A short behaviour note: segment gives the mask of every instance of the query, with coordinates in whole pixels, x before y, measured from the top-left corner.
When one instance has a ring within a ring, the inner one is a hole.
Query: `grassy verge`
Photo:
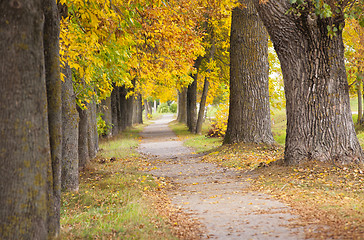
[[[272,130],[273,136],[277,143],[283,146],[284,146],[285,142],[286,132],[286,122],[287,124],[285,109],[272,109],[272,115],[271,113],[272,123]],[[363,149],[364,147],[364,127],[360,126],[356,126],[356,132],[360,143],[362,147]],[[351,98],[350,101],[351,111],[353,112],[357,112],[358,111],[357,107],[358,105],[357,98]],[[354,124],[357,122],[358,114],[354,113],[353,118]]]
[[[168,125],[171,127],[171,128],[182,141],[184,141],[184,145],[190,147],[194,149],[196,153],[199,153],[211,151],[216,148],[220,146],[222,143],[223,138],[212,138],[206,137],[206,134],[210,125],[209,123],[205,123],[203,126],[202,130],[202,134],[200,135],[191,134],[188,130],[187,126],[184,124],[180,123],[176,121],[174,121]]]
[[[80,187],[78,192],[63,192],[61,213],[62,239],[176,239],[180,235],[178,228],[185,229],[192,229],[192,223],[183,218],[183,214],[179,214],[171,206],[163,191],[165,184],[162,179],[157,179],[139,171],[148,165],[148,161],[138,156],[136,149],[139,140],[138,133],[141,128],[130,130],[115,138],[101,142],[100,146],[102,149],[95,160],[90,163],[88,167],[80,174]]]

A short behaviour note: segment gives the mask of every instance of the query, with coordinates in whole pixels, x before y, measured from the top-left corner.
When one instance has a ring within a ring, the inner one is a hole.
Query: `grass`
[[[287,125],[286,114],[285,109],[272,109],[271,117],[272,121],[272,130],[273,136],[276,142],[281,145],[283,146],[285,144],[286,132],[286,123]]]
[[[169,125],[176,134],[176,135],[180,137],[180,139],[184,141],[184,145],[190,147],[194,149],[196,153],[199,153],[211,151],[216,148],[220,146],[222,143],[223,138],[214,138],[206,137],[206,135],[210,125],[207,121],[203,124],[202,131],[201,135],[199,135],[191,134],[188,130],[187,126],[184,124],[176,121],[171,122]]]
[[[286,132],[286,122],[287,124],[285,109],[272,109],[271,113],[272,123],[272,130],[273,136],[277,143],[283,146],[284,146],[285,142]],[[356,126],[356,128],[357,136],[362,147],[364,148],[364,128],[360,126]],[[352,98],[350,99],[350,103],[351,111],[353,112],[357,112],[358,110],[358,102],[357,98]],[[353,122],[355,123],[357,122],[358,114],[353,114]]]
[[[102,150],[96,160],[92,161],[88,167],[80,176],[80,187],[78,192],[63,192],[61,213],[62,239],[177,239],[167,222],[166,218],[161,217],[154,204],[158,201],[159,196],[158,192],[160,188],[161,184],[159,180],[137,171],[146,165],[145,159],[137,158],[138,154],[135,149],[139,141],[137,132],[142,128],[131,129],[119,136],[101,143]],[[166,208],[165,203],[162,208]]]

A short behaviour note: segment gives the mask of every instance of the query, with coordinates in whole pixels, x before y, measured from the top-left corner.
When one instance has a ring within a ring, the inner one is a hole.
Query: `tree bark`
[[[88,145],[89,160],[90,159],[94,159],[96,156],[98,149],[98,142],[97,123],[96,103],[94,99],[93,102],[92,100],[88,105],[87,114],[88,136],[87,134],[88,140],[87,139]]]
[[[138,94],[137,96],[133,97],[135,96],[132,97],[133,103],[133,109],[132,120],[132,124],[137,124],[138,120],[138,115],[137,117],[138,111]]]
[[[65,76],[65,80],[62,86],[62,171],[61,175],[62,185],[62,189],[67,191],[78,191],[79,186],[79,182],[78,178],[79,174],[78,169],[78,126],[79,118],[78,113],[76,107],[76,101],[74,91],[73,92],[72,75],[71,70],[68,65],[63,69],[62,69]]]
[[[47,93],[48,121],[51,152],[51,169],[50,174],[52,174],[53,181],[49,179],[49,197],[48,201],[53,211],[48,211],[48,232],[49,236],[57,237],[60,233],[60,218],[61,196],[61,173],[62,151],[62,100],[61,96],[62,90],[60,75],[59,35],[60,33],[60,18],[58,14],[58,8],[55,0],[43,0],[43,8],[45,20],[44,25],[43,45],[44,49],[45,67]]]
[[[112,135],[115,136],[118,134],[119,128],[119,120],[118,122],[119,116],[119,92],[118,87],[114,87],[111,94],[111,105],[112,123]]]
[[[322,19],[311,13],[303,12],[299,17],[292,14],[285,14],[292,6],[287,0],[270,1],[265,4],[259,4],[259,0],[255,0],[256,7],[270,35],[280,61],[285,85],[287,120],[287,130],[285,152],[285,161],[289,164],[297,164],[305,161],[316,160],[325,162],[348,163],[363,161],[363,153],[356,136],[350,110],[348,86],[344,62],[344,48],[341,31],[339,25],[344,23],[344,17],[339,14],[335,17]],[[335,24],[338,29],[335,36],[328,36],[327,24]]]
[[[134,105],[134,96],[130,96],[124,100],[126,100],[126,106],[127,112],[126,110],[127,116],[127,121],[126,125],[127,127],[131,127],[133,124]],[[128,93],[128,90],[126,90],[126,93]]]
[[[78,152],[79,164],[79,168],[82,169],[88,164],[89,160],[88,141],[88,112],[86,109],[82,110],[78,105],[77,108],[79,115],[79,125],[78,146]]]
[[[179,98],[178,99],[178,116],[177,120],[182,123],[187,123],[187,88],[182,88],[178,93]]]
[[[44,18],[41,0],[20,0],[18,1],[0,1],[0,80],[1,84],[0,93],[0,192],[0,239],[48,239],[48,227],[47,216],[53,206],[48,206],[48,182],[53,179],[49,174],[49,167],[51,163],[47,109],[47,97],[45,77],[45,67],[43,45],[43,34]]]
[[[269,98],[269,80],[268,76],[269,72],[268,57],[268,36],[264,26],[258,15],[252,0],[244,1],[245,8],[234,8],[232,16],[230,62],[230,100],[228,124],[224,142],[229,144],[238,142],[255,143],[262,143],[273,144],[274,141],[271,129]]]
[[[126,97],[127,93],[125,86],[119,88],[119,130],[120,132],[125,130],[127,128],[128,124],[128,105]]]
[[[203,90],[201,98],[200,105],[197,122],[196,124],[196,128],[195,133],[197,134],[201,134],[202,128],[202,126],[204,119],[206,105],[206,101],[208,92],[209,84],[208,78],[205,78]]]
[[[138,99],[138,122],[139,124],[143,124],[143,99],[141,94],[139,94]]]
[[[197,73],[195,78],[194,76],[194,81],[188,86],[187,95],[187,125],[190,132],[194,132],[196,128],[196,115],[197,111],[196,107],[197,95]]]
[[[191,76],[193,78],[193,82],[188,86],[187,91],[187,101],[186,99],[187,105],[187,125],[189,129],[190,132],[195,132],[196,126],[196,116],[197,112],[196,108],[197,94],[197,85],[198,71],[203,59],[202,57],[198,57],[195,61],[195,62],[194,66],[197,72]]]

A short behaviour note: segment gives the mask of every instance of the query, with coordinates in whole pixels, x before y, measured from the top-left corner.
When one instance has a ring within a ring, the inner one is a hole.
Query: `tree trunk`
[[[53,210],[48,212],[48,232],[49,236],[57,237],[60,233],[60,217],[61,195],[61,173],[62,151],[62,97],[61,99],[62,89],[60,75],[59,35],[60,33],[60,18],[58,14],[58,8],[55,0],[44,0],[43,2],[44,18],[45,16],[43,41],[47,94],[48,118],[49,133],[51,152],[51,169],[50,174],[52,174],[53,182],[49,179],[49,187],[48,200]]]
[[[137,117],[138,111],[138,94],[137,96],[133,97],[135,96],[132,97],[133,103],[133,109],[132,120],[132,124],[137,124],[138,120],[138,115]]]
[[[182,123],[187,123],[187,88],[183,88],[179,91],[178,96],[179,94],[178,105],[178,118],[177,120]]]
[[[207,78],[205,78],[203,90],[201,98],[200,105],[197,122],[196,125],[196,131],[194,131],[198,134],[201,134],[202,128],[202,126],[204,119],[206,105],[207,93],[208,95],[209,82]]]
[[[196,117],[197,109],[196,111],[197,92],[197,73],[195,78],[194,76],[194,81],[188,86],[187,95],[187,125],[190,132],[194,132],[196,128]]]
[[[66,76],[63,84],[62,85],[62,123],[62,171],[61,175],[62,183],[62,189],[72,191],[78,191],[79,186],[79,182],[78,159],[78,126],[79,118],[76,106],[76,102],[75,95],[73,89],[72,78],[72,74],[71,70],[68,65],[63,70],[64,75]]]
[[[119,88],[119,127],[119,131],[122,131],[126,129],[128,125],[128,105],[126,97],[127,93],[125,86]]]
[[[86,110],[82,110],[78,105],[77,108],[79,115],[79,123],[78,152],[79,164],[79,168],[82,169],[87,165],[89,160],[88,141],[88,111]]]
[[[134,108],[134,96],[128,96],[130,97],[126,98],[126,104],[127,112],[126,110],[127,116],[127,121],[126,125],[127,127],[131,127],[133,125],[133,121],[131,120],[133,120]],[[126,90],[126,93],[128,93],[128,90]]]
[[[0,1],[0,80],[1,84],[0,93],[0,167],[0,239],[46,239],[53,236],[48,234],[47,216],[51,206],[48,205],[48,182],[53,177],[48,175],[51,162],[47,109],[47,95],[44,69],[43,34],[44,17],[42,7],[42,0],[25,0],[23,1]]]
[[[271,129],[269,98],[269,80],[268,76],[269,72],[268,57],[268,36],[264,26],[257,13],[252,0],[244,1],[246,8],[234,8],[232,16],[230,62],[230,100],[228,124],[224,142],[229,144],[239,142],[274,144],[274,141]]]
[[[194,66],[197,72],[193,75],[191,77],[193,78],[193,82],[188,86],[187,91],[186,107],[187,119],[187,125],[188,127],[190,132],[194,132],[196,128],[196,116],[197,112],[196,108],[197,94],[197,85],[198,71],[203,59],[202,57],[198,57],[195,61]]]
[[[112,123],[112,135],[115,136],[118,134],[119,128],[119,120],[118,122],[119,116],[119,92],[118,87],[114,87],[111,94],[111,105]]]
[[[139,124],[143,124],[143,112],[142,95],[140,94],[138,94],[137,103],[137,123]]]
[[[94,159],[98,150],[98,142],[97,123],[96,104],[95,99],[88,104],[87,114],[88,136],[87,134],[88,140],[87,139],[88,145],[89,160],[90,159]]]
[[[286,0],[269,1],[265,4],[261,4],[256,0],[255,2],[259,13],[266,26],[280,61],[285,85],[287,120],[287,130],[285,152],[285,161],[289,164],[295,164],[310,160],[317,160],[325,162],[348,163],[362,161],[363,154],[355,133],[349,102],[349,94],[344,61],[344,47],[342,39],[342,32],[338,26],[344,23],[344,18],[339,14],[335,17],[323,19],[319,18],[313,13],[309,14],[304,11],[300,17],[285,13],[293,6]],[[327,25],[335,23],[338,29],[335,36],[329,36]]]
[[[151,116],[153,113],[152,103],[148,101],[148,105],[147,103],[148,109],[148,114]]]
[[[154,113],[158,112],[157,111],[157,102],[158,101],[154,100],[153,105]]]

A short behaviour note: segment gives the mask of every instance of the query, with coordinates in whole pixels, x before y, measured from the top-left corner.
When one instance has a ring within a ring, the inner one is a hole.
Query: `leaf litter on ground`
[[[300,225],[307,225],[314,224],[318,227],[314,229],[309,228],[306,232],[306,238],[323,239],[364,239],[364,173],[363,166],[358,165],[340,166],[318,162],[307,162],[303,164],[294,166],[287,166],[283,164],[283,148],[279,146],[273,146],[261,144],[234,144],[230,145],[225,145],[216,149],[203,157],[203,161],[216,163],[223,167],[233,168],[239,171],[248,172],[252,175],[251,180],[251,191],[261,191],[270,194],[288,204],[293,208],[295,212],[301,216]]]

